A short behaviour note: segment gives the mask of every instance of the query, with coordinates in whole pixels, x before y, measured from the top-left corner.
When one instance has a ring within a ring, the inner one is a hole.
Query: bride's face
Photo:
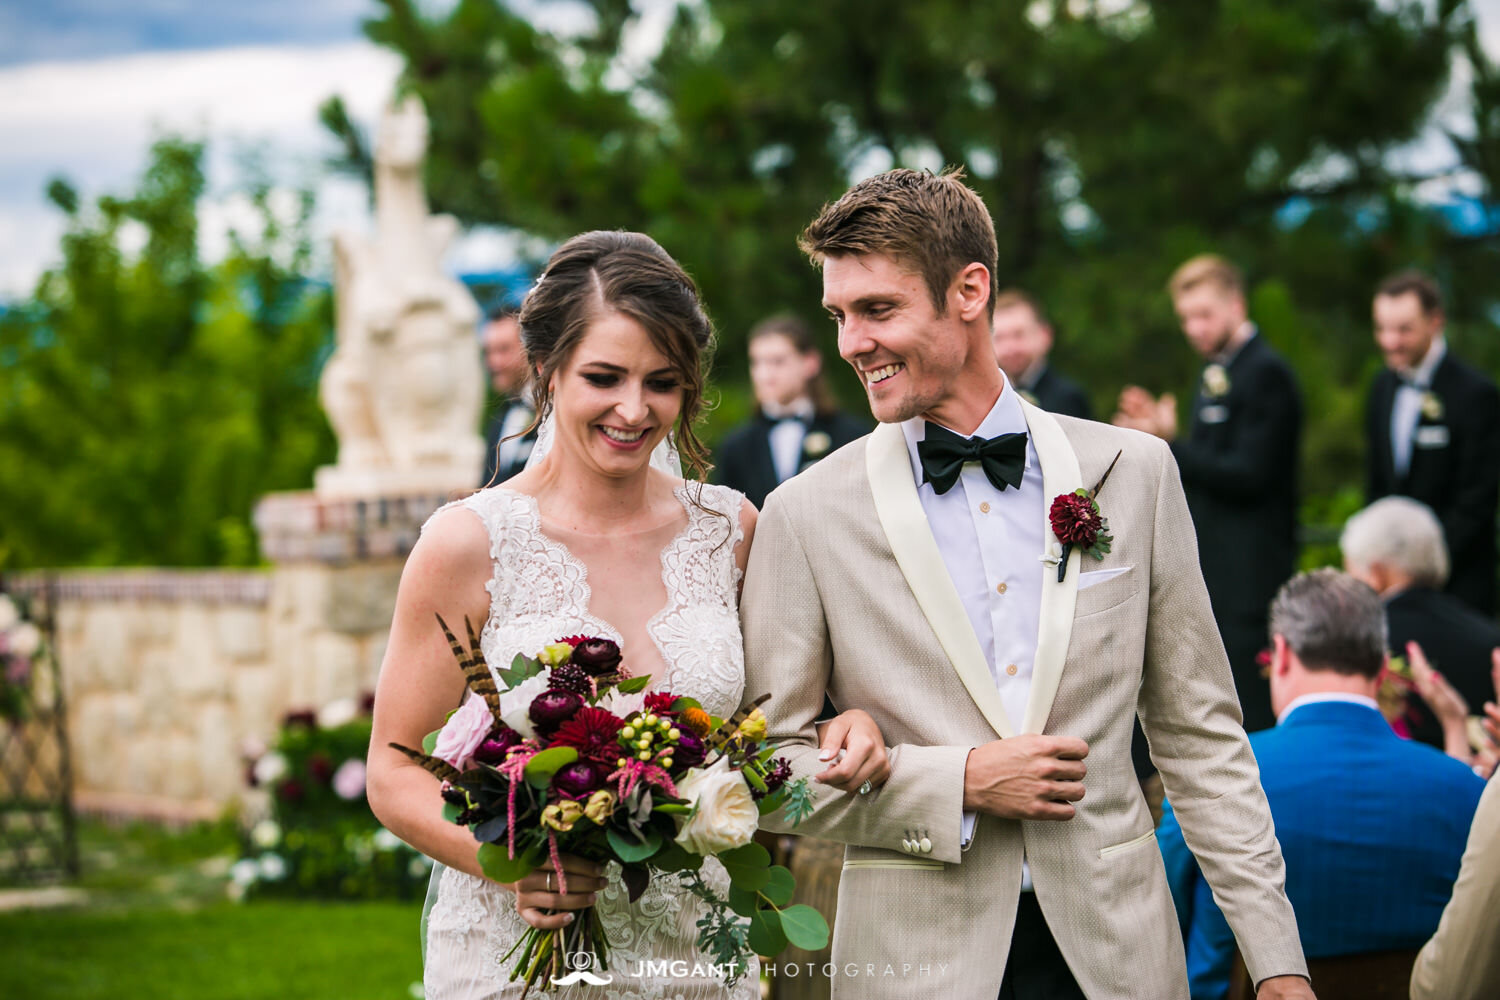
[[[557,369],[551,384],[557,445],[569,449],[605,475],[626,476],[646,468],[653,450],[673,427],[683,404],[682,379],[666,357],[655,347],[647,331],[635,320],[611,310],[595,317],[565,363]]]

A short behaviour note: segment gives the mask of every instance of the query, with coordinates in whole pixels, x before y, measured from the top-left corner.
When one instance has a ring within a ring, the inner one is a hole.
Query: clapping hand
[[[1177,410],[1175,396],[1167,392],[1156,398],[1141,387],[1130,385],[1121,392],[1112,423],[1117,426],[1138,430],[1169,441],[1175,438],[1177,430]]]
[[[1419,695],[1437,718],[1443,730],[1445,753],[1467,763],[1472,763],[1468,733],[1469,706],[1461,694],[1439,673],[1431,666],[1419,644],[1415,642],[1407,642],[1406,649],[1413,685]]]

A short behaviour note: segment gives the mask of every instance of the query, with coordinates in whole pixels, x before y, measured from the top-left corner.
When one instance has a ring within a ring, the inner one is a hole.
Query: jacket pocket
[[[947,865],[942,861],[927,859],[909,859],[893,858],[887,859],[873,858],[845,860],[841,870],[862,869],[934,870],[943,870]]]
[[[1155,830],[1153,829],[1137,837],[1122,843],[1104,847],[1099,850],[1100,858],[1106,858],[1112,855],[1131,850],[1147,843],[1155,841]]]

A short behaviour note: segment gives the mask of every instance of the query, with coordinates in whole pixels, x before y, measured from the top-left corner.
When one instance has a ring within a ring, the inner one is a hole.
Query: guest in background
[[[995,301],[992,325],[992,340],[999,365],[1023,397],[1048,411],[1091,420],[1092,412],[1088,397],[1080,386],[1057,371],[1048,361],[1054,340],[1053,331],[1038,301],[1028,293],[1018,289],[1009,289],[999,293]]]
[[[1500,625],[1442,589],[1449,576],[1449,556],[1440,522],[1429,507],[1410,498],[1392,496],[1377,501],[1347,520],[1340,541],[1346,571],[1375,589],[1385,603],[1391,655],[1406,657],[1407,643],[1416,642],[1468,705],[1478,706],[1490,697],[1491,652],[1500,646]],[[1445,739],[1441,721],[1429,706],[1411,700],[1406,717],[1406,727],[1413,738],[1443,749]]]
[[[751,331],[748,348],[752,386],[759,408],[755,418],[727,434],[716,457],[715,480],[742,492],[758,507],[763,505],[766,495],[783,482],[835,450],[867,433],[868,425],[837,410],[822,379],[822,357],[806,324],[795,316],[783,315],[764,320]]]
[[[1491,781],[1481,798],[1472,826],[1450,902],[1445,907],[1437,930],[1418,955],[1410,983],[1410,1000],[1492,1000],[1500,995],[1500,782]]]
[[[1277,727],[1250,736],[1286,866],[1286,893],[1294,908],[1304,951],[1309,959],[1417,947],[1431,935],[1448,900],[1484,783],[1467,767],[1435,749],[1397,737],[1381,715],[1374,699],[1386,657],[1383,607],[1373,589],[1345,574],[1326,568],[1295,577],[1279,590],[1269,614],[1272,635],[1271,698],[1278,715]],[[1184,933],[1192,998],[1199,1000],[1225,996],[1236,942],[1184,842],[1170,802],[1165,804],[1158,840]]]
[[[1487,617],[1495,612],[1497,500],[1500,496],[1500,391],[1489,378],[1457,359],[1446,347],[1444,303],[1436,281],[1417,271],[1405,271],[1388,279],[1378,288],[1373,302],[1374,336],[1386,364],[1371,386],[1367,408],[1367,500],[1394,494],[1410,496],[1432,507],[1442,524],[1452,563],[1447,590]]]
[[[1297,483],[1302,404],[1293,371],[1248,321],[1241,274],[1230,262],[1211,254],[1188,259],[1173,275],[1168,285],[1183,331],[1191,346],[1205,359],[1186,437],[1179,436],[1176,400],[1170,393],[1156,398],[1136,385],[1123,390],[1114,423],[1151,433],[1170,442],[1179,467],[1198,537],[1200,562],[1214,613],[1233,671],[1246,729],[1253,732],[1275,722],[1257,659],[1266,639],[1266,610],[1278,587],[1290,577],[1295,567]]]
[[[482,474],[481,487],[505,481],[524,469],[537,435],[532,425],[536,417],[529,389],[530,379],[526,356],[520,340],[519,310],[515,307],[502,307],[490,313],[482,333],[483,357],[493,390],[500,398],[500,403],[488,425],[486,433],[486,464]]]

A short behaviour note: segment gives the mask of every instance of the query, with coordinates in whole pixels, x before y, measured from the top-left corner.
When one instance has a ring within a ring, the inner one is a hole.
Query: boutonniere
[[[1222,398],[1229,393],[1231,384],[1227,371],[1222,364],[1211,364],[1205,368],[1202,377],[1202,389],[1205,395],[1210,398]]]
[[[803,450],[808,457],[817,458],[822,456],[831,448],[832,440],[828,434],[820,431],[814,431],[807,434],[804,439]]]
[[[1058,583],[1063,582],[1072,548],[1075,547],[1101,561],[1110,550],[1113,539],[1096,499],[1123,452],[1118,452],[1104,474],[1091,490],[1080,489],[1057,496],[1051,504],[1049,519],[1053,533],[1062,544],[1058,560]],[[1044,556],[1044,562],[1052,562]]]
[[[1421,414],[1427,421],[1434,422],[1442,420],[1445,412],[1442,401],[1434,392],[1427,390],[1423,395],[1421,402]]]

